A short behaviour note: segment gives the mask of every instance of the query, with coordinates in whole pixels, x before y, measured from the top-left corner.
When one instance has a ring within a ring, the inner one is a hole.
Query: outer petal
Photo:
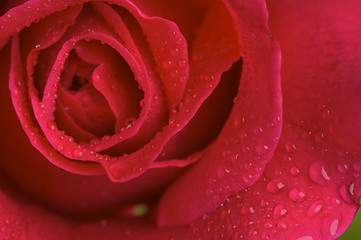
[[[165,193],[159,205],[158,223],[161,225],[182,224],[188,223],[207,212],[214,210],[218,205],[225,201],[227,196],[251,185],[258,179],[262,172],[264,167],[271,157],[278,141],[281,128],[281,97],[279,77],[279,66],[280,60],[278,44],[271,39],[267,24],[267,14],[264,2],[260,1],[246,2],[225,1],[228,10],[217,5],[216,10],[210,11],[204,22],[203,32],[199,32],[194,48],[197,49],[199,43],[215,44],[209,36],[209,23],[212,27],[221,26],[217,31],[231,39],[230,33],[235,25],[243,52],[243,64],[242,75],[237,97],[235,101],[233,110],[215,143],[209,148],[201,161],[176,181]],[[212,57],[220,58],[222,54],[212,56],[205,56],[203,61],[212,66]],[[215,20],[214,15],[218,15],[221,20]],[[229,19],[228,9],[233,19]],[[204,39],[206,35],[209,42]],[[218,22],[217,26],[214,21]]]
[[[350,126],[358,134],[360,107],[353,105],[361,100],[359,94],[353,91],[344,92],[351,86],[355,89],[360,89],[360,47],[358,43],[360,34],[360,9],[354,1],[341,2],[289,1],[270,1],[271,17],[271,26],[283,49],[284,63],[282,71],[285,101],[285,123],[280,142],[275,154],[257,183],[231,198],[215,212],[207,215],[192,225],[199,236],[218,239],[227,236],[243,239],[294,239],[301,240],[324,239],[335,239],[345,231],[360,205],[361,189],[361,153],[354,143],[358,143],[360,135],[349,132]],[[305,16],[315,21],[311,23],[303,20]],[[333,120],[342,111],[338,121]],[[339,62],[337,66],[329,63],[334,61]],[[338,43],[334,49],[334,42]]]
[[[360,13],[360,2],[351,0],[342,2],[332,1],[325,3],[321,1],[314,2],[302,1],[286,1],[277,0],[269,2],[270,7],[272,32],[280,42],[283,53],[283,70],[284,110],[288,113],[285,117],[295,122],[302,127],[315,133],[320,139],[325,138],[348,151],[361,151],[361,113],[360,108],[361,100],[359,93],[361,86],[360,76],[361,72],[361,46],[359,38],[361,34]],[[311,18],[314,25],[305,20]]]
[[[201,219],[192,224],[194,233],[188,236],[201,236],[205,239],[221,239],[223,235],[231,239],[293,239],[302,240],[335,239],[345,231],[353,219],[355,213],[359,206],[358,200],[361,196],[360,187],[360,169],[350,166],[359,166],[359,155],[349,156],[337,156],[335,149],[329,148],[325,151],[325,145],[313,142],[312,135],[303,136],[302,130],[290,125],[286,125],[280,143],[274,157],[267,166],[261,179],[253,186],[231,197],[214,212],[206,215]],[[341,173],[337,167],[339,161],[349,162],[350,167],[346,173]],[[294,144],[297,149],[287,147]]]

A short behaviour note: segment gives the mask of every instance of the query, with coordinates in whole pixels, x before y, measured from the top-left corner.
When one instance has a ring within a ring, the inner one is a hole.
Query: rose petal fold
[[[197,62],[201,55],[203,64],[216,68],[221,57],[231,57],[224,47],[235,43],[239,36],[242,52],[243,67],[238,95],[234,102],[234,107],[227,121],[215,143],[207,149],[204,157],[193,167],[183,175],[172,185],[166,191],[159,204],[158,225],[186,224],[219,206],[230,195],[252,185],[261,175],[265,166],[271,158],[278,142],[282,124],[281,94],[279,73],[280,65],[280,53],[278,45],[270,36],[267,26],[267,14],[264,3],[260,1],[249,3],[245,1],[237,3],[233,1],[225,1],[225,6],[214,5],[205,19],[204,25],[195,42],[207,46],[207,42],[211,46],[223,41],[231,41],[219,45],[221,53],[214,56],[205,53],[204,49],[194,57]],[[209,29],[209,24],[221,36],[226,38],[219,40],[213,39]],[[213,19],[214,15],[221,16],[222,21]],[[238,32],[230,36],[233,28]],[[211,62],[216,56],[217,62]],[[192,49],[198,49],[197,44]],[[201,69],[208,69],[205,65]]]
[[[326,152],[323,144],[315,143],[311,135],[304,136],[301,129],[286,122],[280,142],[273,158],[266,167],[261,179],[252,186],[232,196],[214,212],[205,215],[200,219],[192,223],[193,232],[188,236],[219,239],[223,236],[238,239],[295,239],[299,240],[336,239],[347,229],[360,205],[359,200],[361,195],[360,188],[360,169],[351,167],[359,164],[360,155],[337,156],[337,151],[331,147]],[[337,162],[345,162],[349,168],[338,168]],[[296,146],[296,149],[288,147],[291,145]]]

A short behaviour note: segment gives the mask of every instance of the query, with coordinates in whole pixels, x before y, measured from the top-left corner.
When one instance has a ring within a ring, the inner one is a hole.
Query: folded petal
[[[347,229],[360,205],[361,190],[360,163],[360,152],[354,143],[358,142],[357,134],[349,132],[350,126],[357,133],[359,110],[353,108],[355,103],[349,100],[359,101],[359,95],[353,91],[344,92],[349,86],[357,89],[360,82],[359,65],[360,48],[357,43],[360,33],[360,13],[354,1],[340,2],[269,1],[271,27],[280,43],[283,55],[282,84],[285,98],[284,125],[281,139],[274,156],[266,167],[262,177],[254,185],[231,197],[214,212],[193,223],[194,232],[205,238],[221,238],[225,236],[247,239],[294,239],[301,240],[324,239],[335,239]],[[338,122],[333,120],[341,111],[343,115]],[[314,20],[311,24],[304,20],[305,15]],[[339,65],[327,64],[334,61],[339,61]],[[328,130],[331,122],[333,127]],[[334,127],[340,131],[333,131]]]
[[[240,85],[233,109],[226,123],[214,144],[210,146],[202,159],[167,189],[159,204],[158,225],[186,224],[219,206],[230,195],[252,185],[261,176],[263,169],[272,156],[278,141],[281,128],[281,97],[279,77],[279,66],[280,60],[278,44],[271,39],[267,25],[267,16],[265,6],[261,1],[252,3],[227,1],[225,3],[228,8],[221,4],[213,5],[205,20],[193,47],[194,61],[201,61],[201,71],[207,70],[211,72],[219,66],[220,58],[228,61],[238,56],[227,52],[227,46],[238,44],[238,38],[243,52],[242,57],[243,64]],[[205,50],[207,45],[218,47],[223,54],[212,55],[214,51]],[[216,31],[222,38],[218,40],[210,30],[209,24],[213,30],[218,27]],[[220,16],[217,20],[213,16]],[[222,40],[227,42],[222,44]],[[236,73],[235,77],[240,77]]]
[[[262,177],[252,186],[230,197],[215,211],[205,215],[199,220],[192,223],[193,231],[189,236],[219,239],[226,236],[237,239],[295,239],[300,240],[335,239],[345,231],[353,219],[355,213],[359,207],[360,189],[360,182],[359,155],[337,156],[337,150],[329,148],[325,152],[325,146],[314,142],[311,135],[304,136],[299,128],[286,123],[279,145],[272,160],[266,167]],[[346,162],[351,167],[346,169],[336,166],[339,161]]]

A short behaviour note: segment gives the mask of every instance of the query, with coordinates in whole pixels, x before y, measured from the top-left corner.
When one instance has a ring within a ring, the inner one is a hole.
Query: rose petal
[[[137,174],[142,173],[156,158],[160,153],[165,143],[176,133],[182,129],[193,116],[202,103],[211,93],[217,84],[220,78],[219,72],[222,72],[229,69],[233,61],[237,61],[237,57],[233,57],[235,59],[224,61],[224,64],[219,64],[219,59],[216,65],[221,65],[218,69],[214,69],[214,75],[207,69],[201,69],[205,64],[198,61],[198,66],[194,71],[193,76],[191,76],[188,89],[184,98],[183,107],[172,116],[169,122],[169,125],[165,127],[146,145],[138,151],[128,156],[126,160],[127,163],[119,161],[110,165],[109,174],[112,179],[120,177],[127,174],[127,172],[133,171]],[[237,50],[237,44],[225,46],[223,50],[231,52],[232,57],[232,51],[234,55],[239,54]],[[134,166],[134,162],[139,161],[143,162],[141,170]],[[198,53],[205,50],[201,48]],[[202,83],[198,81],[203,77]]]
[[[348,137],[349,125],[358,127],[358,111],[344,113],[340,122],[333,123],[336,129],[345,129],[340,140],[340,135],[327,132],[334,112],[346,108],[344,100],[359,99],[358,93],[348,92],[346,97],[343,84],[357,88],[359,81],[359,69],[353,65],[360,62],[354,55],[360,55],[360,49],[356,43],[360,30],[355,23],[360,17],[359,9],[354,6],[352,1],[346,3],[332,2],[323,3],[288,1],[270,1],[271,11],[271,28],[275,30],[275,35],[280,41],[284,56],[283,81],[285,101],[285,122],[281,140],[273,158],[267,166],[261,179],[251,187],[232,197],[214,213],[207,215],[193,225],[194,231],[204,238],[208,236],[218,239],[224,236],[247,239],[296,239],[301,240],[324,239],[335,239],[343,233],[351,222],[360,205],[361,189],[361,172],[360,152],[348,142],[358,140],[352,132]],[[332,65],[323,68],[324,64],[334,60],[340,61],[339,66]],[[304,21],[304,15],[315,21],[311,24]],[[327,107],[318,104],[320,100],[327,103]],[[339,42],[336,50],[333,46],[333,41]],[[334,55],[335,51],[343,54]],[[322,55],[318,49],[323,49]],[[329,56],[334,57],[330,61]]]
[[[206,99],[193,117],[182,130],[175,135],[167,142],[162,151],[161,155],[157,158],[156,162],[164,161],[165,159],[180,158],[187,158],[193,153],[202,150],[206,151],[210,144],[215,141],[230,115],[232,109],[234,104],[234,98],[237,96],[242,66],[242,60],[237,61],[239,62],[234,63],[230,70],[224,73],[219,83],[210,96]],[[183,108],[183,104],[178,107]]]
[[[55,116],[58,121],[62,125],[58,125],[60,129],[65,129],[65,131],[73,133],[71,135],[76,139],[80,141],[85,141],[83,142],[89,141],[97,137],[93,134],[85,130],[80,126],[78,124],[68,112],[68,107],[66,107],[59,102],[57,104],[57,110]]]
[[[181,177],[171,186],[167,190],[159,204],[158,225],[186,224],[219,206],[229,195],[252,185],[261,175],[264,167],[271,157],[278,141],[281,128],[281,97],[278,72],[279,68],[279,49],[277,43],[270,38],[266,25],[267,17],[265,5],[260,2],[254,3],[236,3],[231,1],[226,3],[234,19],[235,24],[223,6],[215,5],[206,22],[199,40],[204,45],[204,38],[211,38],[207,24],[211,25],[213,30],[218,26],[217,32],[228,40],[233,40],[235,36],[229,36],[234,25],[236,26],[244,52],[242,75],[238,96],[235,100],[235,104],[232,112],[215,143],[210,147],[201,161]],[[220,62],[210,62],[214,57],[221,58],[222,53],[215,56],[204,56],[203,63],[215,69]],[[214,20],[214,15],[221,16],[220,19]]]
[[[120,132],[122,128],[126,127],[127,123],[126,120],[130,118],[135,119],[139,117],[140,107],[139,101],[144,98],[142,92],[138,89],[138,85],[134,78],[134,76],[131,71],[126,62],[113,52],[115,51],[107,46],[103,46],[99,44],[88,42],[90,43],[82,43],[76,47],[79,56],[89,53],[88,59],[93,59],[93,63],[98,65],[93,72],[92,83],[97,90],[106,98],[116,118],[116,124],[112,126],[114,132]]]
[[[300,126],[314,133],[317,138],[326,138],[348,151],[360,151],[361,137],[361,112],[359,108],[361,101],[358,90],[361,89],[359,78],[361,72],[360,61],[361,46],[356,36],[360,36],[361,32],[359,25],[360,19],[360,9],[358,1],[346,1],[341,4],[333,1],[327,4],[319,2],[311,8],[303,2],[291,1],[287,2],[283,1],[270,1],[271,12],[273,16],[271,24],[275,35],[286,52],[284,56],[284,70],[282,74],[287,81],[284,81],[285,98],[284,105],[285,111],[289,112],[288,118],[298,122]],[[305,14],[317,24],[310,24],[304,21]],[[297,24],[297,32],[292,30]],[[298,52],[301,47],[305,52]],[[283,9],[288,9],[285,13]]]
[[[184,126],[184,123],[182,123],[183,126],[177,124],[176,126],[170,127],[162,134],[157,135],[156,140],[150,142],[134,155],[125,157],[120,160],[115,164],[106,162],[109,157],[105,156],[103,160],[97,159],[103,156],[96,156],[97,161],[100,160],[104,167],[106,168],[110,178],[116,181],[126,181],[126,180],[137,176],[147,170],[151,163],[159,154],[165,142],[176,132]],[[11,16],[22,15],[23,11],[27,11],[28,4],[32,3],[32,7],[36,7],[37,11],[37,14],[31,16],[27,19],[19,18],[15,25],[6,27],[4,29],[4,41],[5,41],[7,34],[12,34],[12,32],[20,31],[26,25],[43,17],[43,16],[62,9],[66,6],[74,5],[78,3],[82,3],[82,1],[66,1],[61,5],[53,1],[51,2],[47,2],[39,0],[33,0],[13,9],[9,12]],[[199,104],[193,104],[191,112],[188,106],[184,109],[188,109],[188,113],[186,118],[190,118],[193,115],[195,110],[199,107]],[[128,6],[133,9],[133,11],[140,13],[140,11],[135,8],[133,4],[129,3],[127,0],[121,3],[117,2],[114,3]],[[93,157],[83,153],[83,149],[81,149],[81,159],[93,160]],[[204,93],[198,95],[197,98],[202,99],[203,94],[208,95],[211,89],[207,89]],[[104,141],[108,144],[114,144],[114,138],[105,138],[113,141]],[[141,161],[132,161],[133,158],[140,159],[144,159]],[[77,147],[75,143],[70,145]],[[147,156],[146,158],[138,157],[140,156]],[[145,152],[149,152],[152,154],[145,154]],[[52,122],[46,125],[53,125]],[[5,20],[9,20],[7,15]],[[80,151],[74,148],[74,151]],[[130,128],[134,131],[134,127]],[[154,148],[155,144],[158,147]]]
[[[9,75],[9,88],[12,93],[12,101],[20,121],[25,131],[29,137],[33,145],[45,156],[53,163],[56,165],[60,165],[64,164],[64,161],[67,162],[66,166],[68,170],[82,174],[98,174],[102,171],[98,164],[89,163],[85,164],[67,160],[54,149],[50,146],[48,141],[39,133],[39,130],[36,125],[33,124],[32,112],[28,103],[27,102],[27,94],[24,85],[25,87],[23,68],[20,55],[19,39],[15,37],[12,44],[11,63],[11,67]]]
[[[152,52],[155,57],[155,61],[165,90],[169,110],[173,109],[180,102],[183,97],[189,74],[188,53],[187,44],[184,37],[180,32],[176,24],[168,20],[157,17],[151,17],[147,16],[140,11],[138,7],[132,4],[126,4],[127,9],[130,11],[139,22],[148,41]],[[167,62],[163,60],[167,58]]]
[[[300,240],[325,239],[335,239],[347,229],[360,205],[358,201],[361,195],[360,188],[360,169],[351,167],[359,164],[360,155],[338,156],[335,149],[329,148],[325,152],[322,144],[315,143],[312,139],[312,134],[304,137],[301,130],[286,123],[280,143],[273,158],[267,166],[261,179],[251,187],[231,197],[214,212],[203,216],[203,218],[193,223],[193,232],[197,229],[196,234],[190,234],[194,238],[198,237],[219,239],[222,235],[238,239],[296,239]],[[342,173],[336,168],[339,161],[347,162],[350,167]],[[287,147],[291,144],[295,144],[296,149]]]

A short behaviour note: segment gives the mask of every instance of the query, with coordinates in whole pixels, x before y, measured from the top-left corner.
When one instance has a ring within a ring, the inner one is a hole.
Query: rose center
[[[135,119],[139,117],[141,107],[139,103],[143,99],[144,93],[139,89],[139,85],[134,79],[134,75],[127,63],[116,51],[107,45],[102,44],[98,41],[93,40],[80,42],[75,49],[71,51],[64,70],[61,75],[61,83],[58,90],[59,97],[56,105],[55,118],[59,129],[63,130],[77,141],[88,142],[95,138],[97,138],[107,135],[113,135],[118,129],[125,128],[129,123],[129,119]]]
[[[79,89],[89,83],[89,80],[86,78],[82,76],[76,76],[78,75],[74,76],[72,80],[72,84],[69,89],[72,90],[77,91],[81,90]]]

